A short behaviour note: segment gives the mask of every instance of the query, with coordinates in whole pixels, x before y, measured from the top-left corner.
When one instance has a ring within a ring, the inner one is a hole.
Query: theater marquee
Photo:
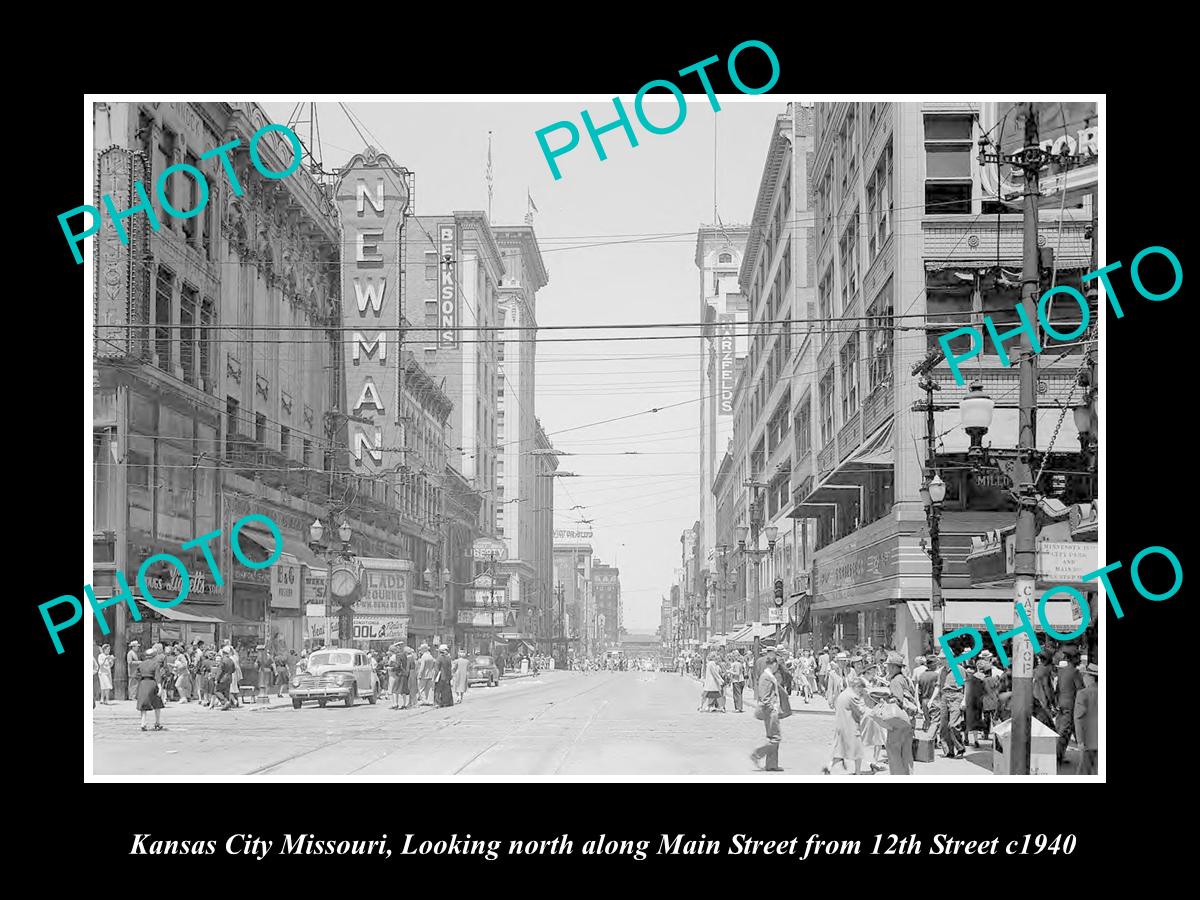
[[[345,401],[353,418],[348,422],[348,441],[353,467],[371,475],[394,469],[400,458],[397,449],[402,443],[398,417],[400,345],[389,346],[389,332],[395,342],[401,320],[400,275],[400,233],[409,198],[404,172],[387,157],[370,148],[354,156],[340,174],[336,192],[342,229],[342,324],[347,330],[348,342],[344,344]]]

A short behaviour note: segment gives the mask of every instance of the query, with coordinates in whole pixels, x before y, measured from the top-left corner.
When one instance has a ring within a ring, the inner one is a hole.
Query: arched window
[[[721,253],[718,260],[718,264],[729,264],[733,262],[732,254],[728,253]]]

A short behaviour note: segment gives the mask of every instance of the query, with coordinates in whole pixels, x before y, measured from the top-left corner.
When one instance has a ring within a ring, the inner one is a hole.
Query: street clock
[[[333,596],[340,604],[345,605],[351,604],[361,581],[361,567],[352,560],[338,560],[332,564],[330,576],[330,591]]]

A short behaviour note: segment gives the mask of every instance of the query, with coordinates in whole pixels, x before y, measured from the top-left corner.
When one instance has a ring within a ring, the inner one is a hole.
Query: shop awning
[[[790,518],[818,518],[832,514],[836,520],[841,506],[844,513],[849,503],[857,500],[859,510],[863,507],[863,491],[873,467],[890,468],[894,463],[893,434],[893,420],[889,419],[886,423],[876,429],[858,449],[835,467],[821,484],[816,486],[803,498],[796,503],[789,514]]]
[[[759,623],[752,623],[747,625],[728,639],[728,644],[743,643],[751,643],[755,637],[763,638],[768,637],[773,637],[777,626],[773,624]]]
[[[842,465],[847,466],[851,464],[860,465],[874,465],[888,467],[894,465],[893,430],[894,419],[889,419],[886,423],[875,430],[857,451],[848,458]]]
[[[932,621],[931,608],[931,601],[918,600],[916,601],[906,601],[907,608],[914,622],[920,625],[928,624]]]
[[[947,600],[945,604],[944,628],[976,627],[981,629],[985,627],[984,618],[990,616],[997,630],[1006,630],[1018,623],[1011,600]],[[1050,625],[1063,634],[1075,631],[1071,601],[1052,600],[1045,605],[1045,616]],[[1032,621],[1038,631],[1043,630],[1036,608]]]
[[[315,555],[300,538],[284,533],[281,552],[292,557],[299,563],[311,568],[326,569],[328,565],[326,561]],[[255,522],[251,522],[240,528],[238,536],[239,541],[249,540],[261,547],[267,555],[265,558],[270,558],[276,551],[277,544],[270,530],[260,526]]]
[[[149,604],[142,601],[141,607],[165,619],[187,623],[210,624],[247,625],[260,625],[264,623],[242,617],[224,613],[221,608],[205,609],[193,606],[188,608],[186,604],[177,607],[161,608]]]
[[[225,620],[208,612],[204,613],[185,611],[178,607],[166,608],[159,608],[143,603],[144,608],[150,609],[162,617],[174,621],[189,623],[201,623],[224,624]]]

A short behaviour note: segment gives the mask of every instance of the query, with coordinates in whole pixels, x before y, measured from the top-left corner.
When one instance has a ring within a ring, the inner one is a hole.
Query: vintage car
[[[325,707],[329,700],[342,700],[347,707],[352,707],[358,697],[365,697],[370,704],[375,704],[379,696],[379,681],[369,658],[364,652],[348,648],[333,648],[312,653],[307,660],[307,670],[299,673],[292,679],[289,693],[294,708],[299,709],[305,701],[316,700],[320,707]]]
[[[492,656],[475,656],[468,667],[468,685],[483,683],[490,687],[498,684],[500,679],[500,673]]]

